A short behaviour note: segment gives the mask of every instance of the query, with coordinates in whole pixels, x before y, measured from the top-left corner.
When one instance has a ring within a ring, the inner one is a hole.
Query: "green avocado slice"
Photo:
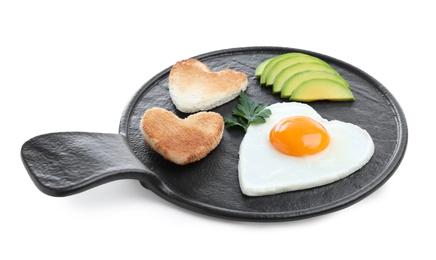
[[[318,100],[344,101],[351,101],[355,100],[354,96],[349,88],[336,81],[329,79],[312,79],[304,82],[297,87],[293,92],[289,100],[305,102],[310,102]]]
[[[294,90],[302,83],[308,80],[315,79],[330,79],[338,82],[349,88],[349,85],[347,81],[336,73],[330,71],[324,70],[307,70],[294,74],[293,76],[286,80],[282,87],[280,94],[282,98],[289,98]]]
[[[265,60],[259,64],[256,68],[255,72],[255,76],[258,78],[260,78],[264,70],[264,69],[269,62],[273,59],[275,58],[273,57],[274,58],[270,58],[266,60]]]

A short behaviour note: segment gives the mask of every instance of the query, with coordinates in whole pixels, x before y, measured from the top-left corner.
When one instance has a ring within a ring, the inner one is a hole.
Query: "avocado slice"
[[[355,100],[354,96],[349,88],[336,81],[329,79],[312,79],[304,82],[297,87],[292,93],[290,100],[297,101],[306,102],[310,102],[318,100],[345,101],[351,101]]]
[[[273,59],[275,58],[273,57],[274,58],[270,58],[266,60],[265,60],[259,64],[256,68],[255,72],[255,76],[258,78],[260,78],[263,72],[265,67],[268,63],[269,62]]]
[[[302,83],[308,80],[314,79],[316,78],[320,79],[324,78],[333,80],[338,82],[349,88],[348,82],[342,77],[337,74],[330,71],[322,70],[307,70],[295,74],[284,82],[280,93],[282,98],[289,98],[294,90]]]
[[[260,79],[260,83],[261,85],[265,85],[267,76],[270,70],[275,64],[281,60],[286,58],[292,56],[298,55],[300,53],[284,53],[286,54],[279,55],[273,58],[267,63],[261,75]]]
[[[270,86],[273,85],[277,75],[284,69],[297,63],[304,62],[310,62],[323,64],[327,66],[329,66],[327,63],[320,59],[316,57],[307,55],[296,55],[294,56],[290,56],[277,62],[274,66],[272,66],[267,76],[266,81],[266,86]]]
[[[312,62],[301,62],[288,67],[283,70],[277,75],[273,85],[273,93],[280,93],[285,82],[294,75],[300,72],[306,71],[309,70],[318,70],[329,71],[338,75],[339,75],[339,73],[331,67],[328,65],[320,63]]]

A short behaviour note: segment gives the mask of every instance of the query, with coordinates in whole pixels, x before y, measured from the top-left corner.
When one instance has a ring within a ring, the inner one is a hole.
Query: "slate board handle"
[[[160,182],[157,176],[144,165],[134,154],[129,145],[125,136],[120,134],[111,134],[80,132],[61,132],[57,133],[51,133],[34,137],[23,144],[21,151],[21,158],[31,178],[37,187],[43,192],[52,196],[66,196],[78,193],[108,182],[121,179],[135,179],[140,181],[144,186],[157,187],[156,182]]]

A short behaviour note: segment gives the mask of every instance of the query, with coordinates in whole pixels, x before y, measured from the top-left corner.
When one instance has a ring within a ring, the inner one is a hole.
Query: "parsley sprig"
[[[253,100],[249,99],[249,98],[242,90],[239,99],[239,103],[235,109],[233,109],[232,113],[233,117],[230,118],[226,117],[224,119],[226,127],[239,126],[243,128],[245,132],[246,132],[250,124],[255,123],[261,124],[266,122],[266,118],[267,118],[271,115],[271,111],[269,109],[265,109],[266,105],[262,105]]]

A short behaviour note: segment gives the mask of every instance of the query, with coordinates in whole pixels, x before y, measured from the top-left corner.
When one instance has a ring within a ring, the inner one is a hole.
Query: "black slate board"
[[[167,68],[147,82],[133,97],[125,109],[120,123],[119,134],[109,134],[78,132],[68,132],[47,134],[35,137],[23,144],[21,155],[27,171],[37,187],[44,193],[54,196],[65,196],[75,194],[110,181],[121,179],[138,179],[142,185],[170,202],[193,211],[213,216],[235,220],[256,221],[276,221],[293,220],[311,217],[341,209],[361,200],[386,182],[398,167],[406,151],[408,134],[405,117],[397,101],[385,87],[369,75],[354,66],[328,56],[304,50],[278,47],[249,47],[216,51],[194,57],[205,63],[214,71],[230,68],[247,73],[249,84],[246,92],[249,97],[263,104],[270,104],[278,102],[290,102],[271,94],[271,88],[261,87],[253,72],[259,63],[268,58],[287,52],[302,52],[321,58],[337,70],[349,83],[356,100],[352,102],[340,102],[318,101],[309,104],[323,117],[330,120],[335,119],[355,124],[368,131],[375,143],[375,152],[370,162],[357,172],[341,180],[321,187],[260,197],[249,197],[242,194],[239,187],[237,167],[239,146],[244,134],[240,129],[235,128],[225,129],[221,143],[207,157],[198,162],[184,166],[179,166],[165,160],[151,149],[143,142],[139,126],[141,117],[146,110],[153,107],[161,107],[171,111],[183,118],[188,116],[175,109],[168,92],[168,78],[171,67]],[[236,99],[212,110],[225,117],[229,117],[238,100]]]

